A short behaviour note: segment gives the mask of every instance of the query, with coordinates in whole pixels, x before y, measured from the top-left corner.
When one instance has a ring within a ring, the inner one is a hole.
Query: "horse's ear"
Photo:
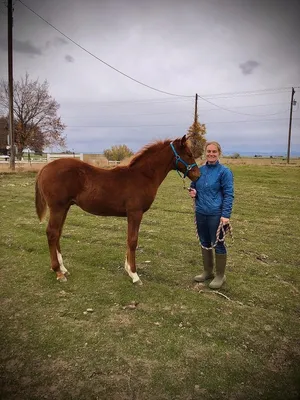
[[[184,147],[186,143],[187,139],[185,134],[181,139],[181,146]]]

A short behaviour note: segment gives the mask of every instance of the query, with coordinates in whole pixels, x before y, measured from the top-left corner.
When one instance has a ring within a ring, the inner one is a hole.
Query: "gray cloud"
[[[58,46],[65,45],[69,44],[69,43],[65,38],[61,37],[55,37],[53,41],[54,45]]]
[[[248,61],[244,63],[239,66],[242,71],[243,74],[245,75],[249,75],[253,73],[254,69],[258,67],[260,64],[256,61],[252,60],[248,60]]]
[[[14,17],[14,38],[25,41],[34,47],[32,55],[17,53],[14,71],[16,78],[29,71],[32,79],[48,80],[52,94],[60,104],[63,121],[67,124],[68,146],[78,151],[100,151],[115,144],[128,144],[134,151],[152,140],[177,137],[185,132],[193,119],[195,91],[211,102],[206,102],[199,96],[199,120],[207,124],[207,139],[220,141],[226,152],[259,151],[286,151],[286,133],[289,117],[290,91],[275,90],[269,93],[245,94],[250,91],[299,86],[300,64],[298,16],[300,9],[300,0],[284,0],[245,1],[227,0],[188,0],[184,2],[167,0],[156,0],[141,2],[126,0],[63,0],[26,0],[29,6],[54,26],[52,27],[25,8],[20,2],[16,2]],[[0,13],[0,37],[4,38],[0,45],[0,77],[7,77],[7,64],[1,61],[7,58],[7,28],[6,13],[2,19]],[[82,48],[126,74],[154,88],[191,97],[166,96],[125,77],[87,53]],[[294,111],[293,122],[292,151],[300,151],[300,108]],[[70,42],[56,31],[54,27],[68,35],[75,43]],[[216,94],[239,93],[243,95],[221,96]],[[0,1],[0,9],[6,10]],[[300,92],[297,88],[296,99]]]
[[[54,47],[56,48],[61,47],[68,44],[69,43],[65,38],[61,37],[55,37],[55,38],[46,42],[45,47],[46,49],[50,49],[50,48]]]
[[[32,41],[28,40],[23,41],[14,38],[13,43],[13,47],[14,51],[19,53],[28,54],[32,56],[39,56],[44,55],[43,50],[48,50],[52,48],[57,48],[68,44],[68,42],[65,38],[56,37],[52,40],[48,40],[43,47],[39,47],[34,45]],[[0,50],[7,51],[7,38],[3,37],[0,37]],[[72,62],[75,60],[71,56],[67,56],[66,59],[68,62]]]
[[[42,50],[36,46],[29,40],[23,41],[15,39],[14,38],[13,45],[14,51],[17,52],[25,54],[29,54],[34,56],[37,55],[42,55]],[[1,38],[0,39],[0,49],[6,51],[7,51],[7,39],[3,37]]]
[[[30,40],[22,41],[18,40],[14,40],[14,50],[18,52],[33,55],[42,55],[42,53],[41,49],[35,46]]]
[[[66,55],[65,58],[66,61],[70,63],[73,63],[75,60],[72,56],[68,55]]]

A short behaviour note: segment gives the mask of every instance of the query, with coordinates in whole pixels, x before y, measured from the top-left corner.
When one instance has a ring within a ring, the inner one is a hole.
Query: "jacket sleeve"
[[[223,194],[222,213],[221,215],[226,218],[230,218],[232,210],[234,197],[234,188],[233,175],[230,169],[226,168],[223,173],[221,179],[221,185]]]

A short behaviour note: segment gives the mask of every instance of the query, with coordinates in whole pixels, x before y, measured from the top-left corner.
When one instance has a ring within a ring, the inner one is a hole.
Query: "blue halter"
[[[197,164],[196,163],[190,164],[188,164],[179,156],[174,147],[173,142],[170,142],[170,145],[175,156],[176,160],[176,170],[180,177],[182,177],[178,168],[178,162],[181,162],[186,168],[186,170],[184,174],[183,178],[187,178],[186,177],[188,173],[193,167],[197,166]]]

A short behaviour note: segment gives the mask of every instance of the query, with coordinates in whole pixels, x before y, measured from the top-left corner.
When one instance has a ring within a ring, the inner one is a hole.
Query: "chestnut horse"
[[[68,271],[64,266],[59,242],[65,220],[70,206],[74,204],[89,213],[101,216],[114,216],[127,217],[128,226],[127,233],[127,253],[125,261],[125,269],[134,283],[142,284],[136,271],[135,253],[137,245],[139,229],[143,214],[149,209],[155,198],[158,188],[170,170],[177,170],[194,181],[199,177],[199,169],[192,155],[191,149],[187,138],[184,136],[171,142],[170,140],[159,141],[145,147],[138,153],[134,157],[127,166],[120,166],[110,169],[101,169],[74,158],[66,158],[58,159],[44,166],[37,175],[35,191],[35,198],[36,212],[41,222],[44,217],[48,206],[50,213],[48,225],[46,230],[51,260],[51,269],[55,271],[58,280],[65,281]]]

